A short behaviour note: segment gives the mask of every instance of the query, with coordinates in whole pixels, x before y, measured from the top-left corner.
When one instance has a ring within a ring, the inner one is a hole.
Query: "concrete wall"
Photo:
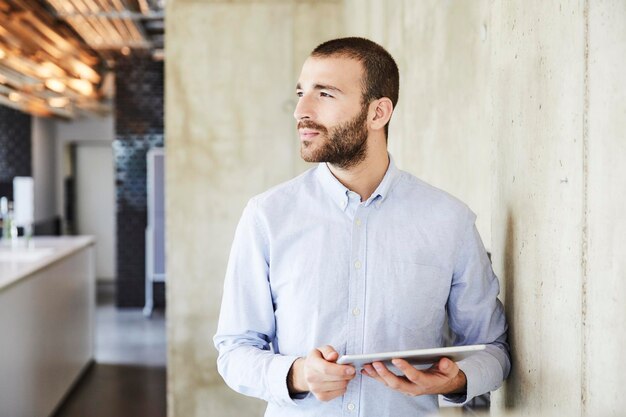
[[[617,416],[626,413],[626,397],[623,392],[626,382],[626,368],[623,354],[626,343],[626,328],[624,324],[626,313],[624,298],[626,291],[626,258],[624,254],[626,246],[626,163],[626,80],[623,69],[626,63],[626,2],[618,0],[606,1],[588,1],[585,34],[586,43],[585,106],[583,137],[583,164],[586,176],[584,187],[585,196],[583,232],[583,318],[583,410],[586,415]]]
[[[626,180],[623,164],[626,153],[625,123],[626,83],[620,73],[626,54],[626,3],[619,1],[584,1],[544,2],[539,0],[510,2],[398,1],[394,2],[345,0],[345,16],[356,16],[345,21],[350,33],[368,36],[386,46],[398,59],[402,74],[400,104],[392,123],[390,147],[402,167],[462,198],[478,213],[478,227],[493,255],[494,267],[502,282],[502,294],[511,324],[514,363],[511,378],[493,397],[495,410],[514,409],[520,415],[547,415],[557,410],[558,415],[615,416],[623,414],[626,400],[619,392],[626,381],[624,368],[617,353],[626,341],[623,323],[626,309],[618,294],[625,294],[623,249],[626,243],[623,192]]]
[[[491,238],[490,202],[489,194],[493,177],[491,159],[492,147],[487,109],[489,97],[486,93],[489,80],[490,50],[491,41],[488,35],[489,12],[488,1],[475,1],[463,6],[463,2],[420,1],[345,0],[345,16],[355,16],[345,20],[346,35],[364,36],[384,45],[395,58],[400,69],[401,84],[399,101],[390,125],[389,149],[399,167],[412,173],[426,181],[451,193],[467,203],[478,215],[477,226],[488,248]]]
[[[211,341],[216,329],[226,263],[236,224],[246,202],[251,196],[292,177],[306,167],[300,160],[293,113],[295,102],[295,87],[301,64],[312,48],[325,39],[337,36],[342,7],[338,1],[199,1],[174,0],[167,3],[166,114],[167,186],[168,321],[168,416],[261,416],[266,406],[258,400],[248,400],[227,388],[217,373],[215,363],[217,354]]]
[[[560,415],[582,415],[581,390],[583,353],[582,324],[583,280],[582,251],[584,214],[583,171],[584,67],[584,13],[582,2],[572,1],[555,4],[538,1],[493,4],[491,23],[492,54],[491,83],[487,92],[493,99],[490,113],[495,149],[495,163],[492,214],[494,266],[503,283],[503,297],[511,327],[510,336],[515,364],[510,380],[496,397],[499,406],[524,409],[528,416],[558,408]]]
[[[626,244],[625,196],[626,116],[626,83],[622,75],[626,53],[626,3],[620,0],[547,2],[539,0],[499,2],[343,0],[343,26],[330,20],[329,27],[309,35],[293,22],[329,22],[329,16],[339,16],[336,3],[264,2],[198,2],[179,0],[168,3],[167,126],[169,160],[168,165],[168,194],[169,266],[169,416],[220,415],[253,415],[257,403],[241,404],[239,413],[223,406],[226,393],[214,370],[215,353],[211,347],[226,258],[237,218],[246,198],[302,170],[295,146],[290,100],[293,80],[307,51],[318,42],[335,34],[367,36],[385,45],[396,58],[401,70],[400,102],[391,124],[390,149],[399,166],[463,199],[478,215],[478,226],[502,283],[502,295],[510,320],[514,365],[510,380],[492,397],[496,413],[511,409],[520,415],[550,415],[619,416],[626,407],[626,397],[620,393],[626,381],[625,367],[619,356],[626,339],[623,320],[626,315],[623,248]],[[308,15],[297,11],[309,6]]]

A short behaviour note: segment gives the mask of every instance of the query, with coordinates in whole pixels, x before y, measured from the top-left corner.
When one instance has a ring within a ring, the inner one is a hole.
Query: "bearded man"
[[[498,298],[499,285],[475,226],[475,216],[464,203],[397,168],[387,150],[388,125],[398,99],[399,73],[392,56],[379,45],[363,38],[341,38],[318,45],[305,62],[296,88],[298,99],[295,113],[303,160],[320,164],[294,179],[249,200],[238,226],[228,265],[218,329],[213,341],[219,351],[218,370],[228,385],[240,393],[267,400],[266,417],[327,416],[424,416],[437,411],[438,399],[462,404],[478,395],[497,389],[509,373],[510,365],[506,318]],[[402,375],[393,374],[382,362],[376,362],[357,372],[353,366],[336,364],[340,355],[441,347],[448,329],[455,335],[454,345],[486,344],[488,348],[456,363],[444,357],[427,370],[418,370],[402,359],[392,361]]]

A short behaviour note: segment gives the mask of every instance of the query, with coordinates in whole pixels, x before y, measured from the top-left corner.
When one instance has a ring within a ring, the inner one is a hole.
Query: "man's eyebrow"
[[[336,87],[330,85],[318,84],[314,84],[313,87],[314,90],[329,90],[338,92],[343,94],[342,90]],[[301,85],[299,82],[296,87],[296,91],[302,89]]]

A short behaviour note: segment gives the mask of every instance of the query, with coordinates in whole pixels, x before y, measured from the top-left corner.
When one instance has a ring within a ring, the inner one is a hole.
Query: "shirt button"
[[[357,226],[361,226],[362,223],[360,219],[358,217],[355,221],[355,223]]]
[[[360,261],[357,260],[354,264],[355,269],[360,269],[362,265]]]
[[[355,406],[353,403],[349,403],[347,406],[348,410],[350,411],[354,411],[356,407]]]
[[[359,308],[355,308],[352,310],[352,314],[355,316],[358,316],[360,314],[360,310]]]

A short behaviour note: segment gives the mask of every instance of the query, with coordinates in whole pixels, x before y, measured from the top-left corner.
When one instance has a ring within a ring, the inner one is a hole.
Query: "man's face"
[[[301,157],[308,162],[327,162],[341,168],[348,168],[357,164],[365,158],[368,133],[367,123],[368,105],[362,103],[362,65],[354,59],[338,57],[309,57],[304,63],[297,87],[298,103],[294,113],[301,142]]]

